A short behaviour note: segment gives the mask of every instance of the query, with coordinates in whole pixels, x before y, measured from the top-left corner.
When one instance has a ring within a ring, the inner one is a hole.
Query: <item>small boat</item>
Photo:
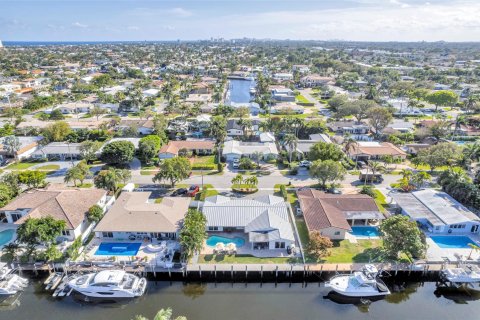
[[[443,279],[450,282],[454,284],[467,284],[480,283],[480,269],[478,266],[466,264],[455,268],[448,268],[441,271],[441,275]]]
[[[28,280],[17,275],[13,274],[9,274],[4,277],[0,282],[0,295],[13,295],[20,291],[22,291],[28,284]]]
[[[385,284],[379,277],[380,273],[374,265],[366,265],[361,271],[357,271],[352,274],[338,275],[335,276],[325,283],[325,286],[330,288],[337,293],[345,296],[352,297],[366,298],[371,297],[380,297],[388,295],[391,293],[387,286]]]
[[[1,262],[0,263],[0,280],[4,279],[6,276],[12,273],[13,273],[14,269],[11,268],[7,263]]]
[[[145,291],[147,283],[146,279],[128,273],[123,270],[105,270],[72,277],[68,282],[68,286],[75,291],[89,297],[104,298],[132,298],[142,296]]]

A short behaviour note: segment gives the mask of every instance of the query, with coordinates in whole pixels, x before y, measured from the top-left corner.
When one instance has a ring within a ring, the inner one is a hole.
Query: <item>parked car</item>
[[[338,194],[342,194],[342,191],[336,188],[329,188],[328,190],[327,188],[327,193]]]
[[[240,162],[239,159],[234,159],[232,165],[232,166],[234,169],[238,169],[239,167]]]
[[[200,190],[198,185],[194,185],[190,186],[190,187],[187,192],[187,196],[193,197],[196,196],[196,195]]]
[[[180,188],[176,190],[172,193],[172,196],[182,196],[186,194],[187,194],[188,190],[185,188]]]
[[[304,167],[308,168],[310,167],[312,163],[310,161],[306,160],[302,160],[299,164],[300,167]]]

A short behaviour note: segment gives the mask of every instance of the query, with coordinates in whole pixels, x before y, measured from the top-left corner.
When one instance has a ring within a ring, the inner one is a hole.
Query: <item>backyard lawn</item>
[[[302,247],[305,248],[309,241],[309,234],[308,229],[304,220],[303,217],[296,217],[295,219],[295,223],[299,234],[300,240],[302,244]]]
[[[296,102],[299,103],[306,104],[310,104],[311,102],[302,95],[298,95],[294,98],[296,98]]]
[[[334,246],[330,249],[331,255],[323,259],[325,263],[356,263],[371,262],[381,260],[380,253],[379,249],[382,245],[382,240],[378,239],[367,239],[365,240],[358,240],[357,239],[358,243],[351,243],[349,240],[333,241]]]
[[[217,264],[215,263],[230,264],[275,264],[292,263],[296,263],[300,261],[295,258],[282,257],[278,258],[260,258],[250,255],[220,255],[209,254],[205,255],[199,255],[198,263]]]

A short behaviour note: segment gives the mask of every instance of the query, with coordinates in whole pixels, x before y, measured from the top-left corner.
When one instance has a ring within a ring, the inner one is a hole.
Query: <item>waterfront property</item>
[[[295,243],[295,237],[290,219],[287,205],[282,198],[270,195],[262,196],[252,199],[232,199],[218,195],[206,198],[202,210],[207,220],[207,230],[210,234],[221,235],[223,239],[217,238],[218,242],[226,242],[225,238],[231,238],[235,244],[234,238],[238,236],[245,240],[245,248],[253,250],[274,250],[279,249],[284,252],[288,246]],[[237,247],[242,247],[242,242],[237,240]],[[216,245],[211,240],[206,245]]]
[[[42,218],[50,216],[58,220],[62,220],[66,222],[66,228],[58,240],[74,241],[79,236],[82,240],[89,234],[93,227],[86,217],[88,210],[94,205],[98,205],[104,209],[113,203],[114,197],[107,197],[107,191],[99,189],[70,189],[66,190],[34,190],[23,193],[7,205],[0,209],[0,214],[5,223],[23,224],[27,218]]]
[[[426,190],[415,191],[411,193],[396,193],[390,194],[401,209],[402,214],[409,216],[412,220],[416,221],[425,231],[435,234],[479,234],[480,224],[480,218],[446,193],[431,189],[424,189]]]
[[[359,194],[347,194],[343,195],[329,194],[313,189],[306,189],[297,191],[300,208],[302,212],[309,232],[314,231],[319,231],[322,235],[334,240],[340,240],[348,238],[351,233],[355,236],[363,233],[359,236],[364,237],[369,235],[362,232],[366,230],[357,229],[353,230],[352,227],[361,226],[377,225],[384,217],[377,207],[374,199],[367,195]],[[372,236],[377,236],[379,234],[370,229]]]
[[[140,241],[158,243],[164,240],[173,240],[177,239],[184,218],[190,202],[190,198],[172,197],[165,197],[161,203],[149,202],[150,192],[123,192],[112,207],[109,209],[103,218],[94,229],[96,238],[105,241],[115,240],[118,241]]]

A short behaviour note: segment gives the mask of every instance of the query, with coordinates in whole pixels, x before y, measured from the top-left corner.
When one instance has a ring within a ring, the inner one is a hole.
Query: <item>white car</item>
[[[307,168],[311,166],[311,162],[307,160],[304,160],[300,162],[299,165],[301,167],[307,167]]]

